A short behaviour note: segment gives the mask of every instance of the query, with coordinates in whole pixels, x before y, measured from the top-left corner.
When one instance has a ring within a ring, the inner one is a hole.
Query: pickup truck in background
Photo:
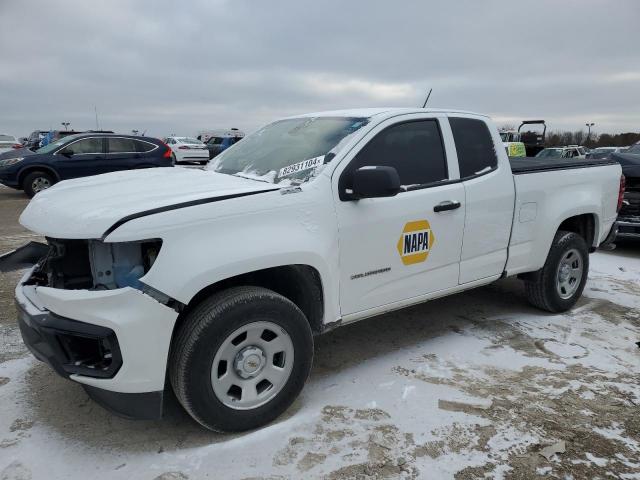
[[[616,238],[627,238],[640,239],[640,142],[632,146],[623,153],[611,153],[609,157],[621,165],[623,174],[625,177],[625,192],[617,223],[617,233]]]
[[[160,417],[165,388],[172,388],[185,410],[207,429],[236,432],[265,425],[285,411],[301,391],[312,365],[314,335],[379,314],[516,276],[524,282],[529,303],[549,313],[569,310],[581,296],[589,271],[589,256],[611,232],[621,200],[621,166],[610,160],[517,159],[511,165],[497,129],[488,117],[472,113],[427,109],[365,109],[308,114],[275,121],[224,151],[205,170],[161,169],[112,173],[62,182],[35,196],[20,218],[21,225],[47,238],[48,244],[20,254],[22,262],[37,261],[15,288],[21,332],[28,348],[61,375],[81,384],[97,402],[124,416],[143,418]]]

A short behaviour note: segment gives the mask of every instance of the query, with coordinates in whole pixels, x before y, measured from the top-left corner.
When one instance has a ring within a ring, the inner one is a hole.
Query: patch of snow
[[[402,400],[406,400],[411,392],[417,388],[413,385],[408,385],[403,388],[402,396]]]
[[[588,451],[585,455],[589,461],[600,467],[603,467],[607,465],[609,461],[605,458],[598,457],[594,455],[589,452]]]

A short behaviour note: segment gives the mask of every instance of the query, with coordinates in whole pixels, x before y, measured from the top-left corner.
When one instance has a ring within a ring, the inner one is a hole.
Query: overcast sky
[[[193,134],[202,129],[237,127],[249,131],[279,117],[304,112],[353,107],[418,106],[432,87],[431,107],[465,109],[489,114],[500,124],[518,124],[521,119],[546,119],[550,129],[580,129],[587,121],[596,123],[596,131],[640,131],[640,0],[594,1],[590,0],[464,1],[285,1],[207,0],[187,2],[143,1],[0,0],[0,132],[23,136],[35,129],[61,128],[61,121],[70,121],[75,129],[95,129],[94,105],[98,111],[100,127],[126,133],[136,128],[151,135]]]

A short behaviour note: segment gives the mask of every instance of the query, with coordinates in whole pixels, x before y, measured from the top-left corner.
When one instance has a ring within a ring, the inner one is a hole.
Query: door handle
[[[444,201],[433,207],[434,212],[439,212],[453,210],[460,208],[461,204],[460,202],[456,201]]]

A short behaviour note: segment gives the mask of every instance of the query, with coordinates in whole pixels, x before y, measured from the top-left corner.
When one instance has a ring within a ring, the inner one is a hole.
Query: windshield
[[[244,138],[218,156],[207,168],[216,172],[250,178],[276,184],[301,184],[316,176],[325,164],[329,162],[346,142],[349,137],[369,122],[369,118],[339,117],[306,117],[277,121]]]
[[[537,154],[536,157],[543,158],[550,158],[561,157],[562,153],[562,149],[544,149]]]
[[[49,144],[36,150],[36,153],[41,154],[51,153],[57,149],[61,146],[74,140],[79,135],[70,135],[56,141]]]

